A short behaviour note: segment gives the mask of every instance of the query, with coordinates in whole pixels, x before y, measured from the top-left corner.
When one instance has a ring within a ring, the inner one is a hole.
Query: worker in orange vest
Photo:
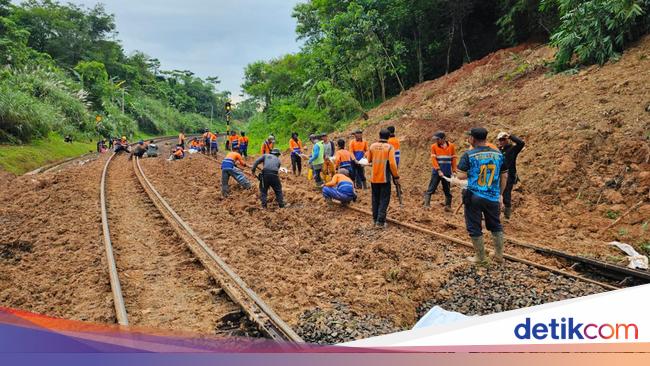
[[[388,144],[387,141],[390,137],[390,133],[387,129],[382,129],[379,134],[379,141],[370,146],[368,154],[368,161],[372,166],[371,186],[372,194],[372,206],[373,218],[375,226],[382,228],[387,227],[386,220],[388,207],[390,202],[391,192],[391,177],[397,187],[399,184],[399,177],[397,164],[395,158],[395,150],[392,145]]]
[[[246,135],[246,132],[242,131],[240,136],[239,139],[239,148],[241,155],[245,158],[249,157],[248,156],[247,151],[248,149],[249,139]]]
[[[429,185],[427,190],[424,195],[424,207],[430,207],[431,196],[436,192],[439,183],[442,183],[443,190],[445,197],[445,211],[451,212],[452,197],[450,184],[444,177],[450,178],[457,170],[457,158],[454,144],[450,143],[446,140],[446,134],[442,131],[438,131],[433,135],[434,142],[431,147],[431,163],[433,168]]]
[[[354,139],[350,142],[350,146],[349,150],[354,156],[356,162],[359,161],[365,157],[369,150],[367,142],[363,140],[363,131],[357,129],[354,133]],[[364,166],[359,164],[355,162],[354,169],[354,180],[356,188],[360,188],[367,189],[367,185],[366,180]]]
[[[252,186],[241,170],[237,168],[237,163],[242,167],[248,167],[239,152],[239,147],[235,147],[232,151],[227,154],[221,164],[222,175],[221,186],[222,196],[227,197],[229,193],[229,180],[232,176],[244,189],[250,189]]]

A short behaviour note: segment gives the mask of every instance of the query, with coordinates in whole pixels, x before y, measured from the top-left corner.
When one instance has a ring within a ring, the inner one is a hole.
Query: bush
[[[42,102],[28,93],[15,89],[4,83],[0,83],[0,141],[15,143],[19,143],[30,142],[32,139],[45,137],[51,129],[51,127],[57,125],[59,120],[64,117],[53,106]]]

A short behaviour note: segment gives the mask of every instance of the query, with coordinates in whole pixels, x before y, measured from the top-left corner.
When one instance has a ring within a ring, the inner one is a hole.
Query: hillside
[[[413,199],[412,219],[425,221],[442,219],[435,211],[432,219],[417,208],[430,176],[429,149],[433,133],[438,130],[445,130],[463,153],[467,144],[462,133],[473,126],[482,125],[490,130],[489,138],[494,140],[499,131],[506,130],[523,138],[528,145],[519,158],[519,172],[522,182],[514,192],[515,218],[508,228],[508,233],[550,245],[559,245],[584,254],[592,254],[592,247],[604,245],[602,241],[619,240],[648,250],[650,206],[647,202],[650,181],[650,36],[646,36],[625,52],[620,61],[600,67],[594,66],[583,69],[576,74],[550,75],[545,64],[553,58],[554,49],[539,45],[527,45],[499,51],[444,77],[423,83],[392,99],[369,112],[370,120],[353,123],[347,132],[363,126],[369,140],[374,142],[380,128],[395,125],[402,145],[402,162],[401,173],[409,199]],[[640,199],[647,201],[606,234],[598,233]],[[455,223],[462,226],[459,215]]]

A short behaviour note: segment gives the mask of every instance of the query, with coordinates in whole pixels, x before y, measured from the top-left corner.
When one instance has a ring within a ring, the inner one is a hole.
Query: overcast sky
[[[234,100],[239,100],[244,67],[254,61],[265,60],[298,51],[300,45],[295,39],[295,20],[290,16],[297,0],[87,0],[62,0],[91,7],[100,2],[104,4],[108,13],[115,13],[118,36],[127,53],[139,50],[161,61],[163,69],[187,69],[202,77],[217,75],[221,79],[220,90],[231,90]]]

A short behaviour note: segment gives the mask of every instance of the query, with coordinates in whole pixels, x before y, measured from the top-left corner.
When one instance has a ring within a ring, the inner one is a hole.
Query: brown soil
[[[650,243],[650,192],[650,35],[626,52],[620,61],[600,67],[593,66],[582,70],[577,75],[549,75],[544,65],[554,54],[551,48],[540,46],[502,50],[464,67],[448,76],[421,84],[369,112],[371,119],[353,124],[350,128],[365,127],[365,138],[375,142],[380,128],[395,125],[402,145],[402,165],[400,170],[406,198],[406,208],[399,210],[391,209],[397,217],[427,224],[433,228],[463,236],[462,214],[449,219],[438,207],[428,211],[421,210],[422,195],[430,178],[429,149],[433,132],[443,129],[462,152],[468,147],[462,132],[479,124],[488,128],[492,140],[500,130],[506,130],[523,138],[528,145],[519,158],[519,174],[522,181],[513,194],[515,211],[513,220],[506,225],[506,233],[517,238],[625,265],[622,253],[606,245],[608,241],[616,240],[635,245],[640,252]],[[641,200],[647,201],[605,234],[599,233],[616,217]],[[434,198],[434,202],[443,201],[441,189]]]
[[[124,154],[116,158],[110,167],[107,182],[107,199],[109,207],[108,215],[117,266],[129,320],[132,325],[191,331],[207,334],[215,333],[217,322],[221,317],[239,309],[223,293],[187,248],[183,242],[168,225],[144,192],[134,173],[131,163]]]

